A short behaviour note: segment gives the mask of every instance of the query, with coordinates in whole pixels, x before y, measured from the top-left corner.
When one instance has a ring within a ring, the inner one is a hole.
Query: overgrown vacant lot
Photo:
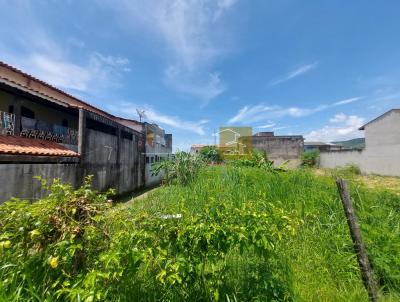
[[[258,168],[238,168],[223,166],[203,169],[196,180],[186,186],[176,185],[165,186],[126,206],[106,206],[106,197],[91,191],[87,187],[77,191],[56,184],[50,197],[32,205],[19,202],[0,207],[1,279],[0,297],[4,300],[50,300],[173,301],[367,301],[339,197],[332,177],[301,170],[281,173],[267,172]],[[394,192],[378,187],[370,189],[349,177],[351,192],[370,257],[379,281],[383,301],[398,301],[400,297],[400,197]]]

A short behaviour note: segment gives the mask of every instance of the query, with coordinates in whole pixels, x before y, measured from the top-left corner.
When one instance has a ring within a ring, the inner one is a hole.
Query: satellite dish
[[[136,109],[138,115],[140,120],[141,123],[142,121],[142,119],[146,117],[145,112],[145,110]]]

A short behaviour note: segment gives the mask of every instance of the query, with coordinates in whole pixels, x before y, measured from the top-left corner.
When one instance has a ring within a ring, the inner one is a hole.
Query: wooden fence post
[[[361,272],[362,278],[364,285],[367,290],[370,301],[376,302],[378,298],[377,284],[374,278],[373,273],[368,257],[366,249],[363,243],[359,226],[356,215],[355,215],[347,184],[343,179],[337,177],[336,182],[337,186],[342,202],[347,221],[357,257],[358,262]]]

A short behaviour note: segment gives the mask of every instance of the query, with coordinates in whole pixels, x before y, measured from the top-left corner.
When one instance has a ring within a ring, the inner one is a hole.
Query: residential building
[[[157,124],[145,122],[141,123],[134,120],[122,119],[122,123],[140,132],[145,134],[146,139],[145,144],[145,186],[153,186],[161,182],[162,177],[162,173],[155,175],[152,170],[152,165],[163,160],[171,158],[172,154],[172,134],[166,134],[164,129],[157,125]]]
[[[320,157],[320,166],[330,168],[341,167],[350,164],[357,165],[363,173],[371,173],[392,176],[400,176],[400,109],[391,109],[359,128],[359,130],[363,130],[365,134],[365,149],[359,150],[343,150],[337,151],[321,152]]]
[[[46,192],[41,190],[39,181],[33,180],[33,176],[38,175],[48,179],[59,178],[76,186],[80,185],[87,175],[93,175],[93,184],[96,189],[103,190],[112,187],[122,194],[146,185],[145,175],[146,167],[145,159],[146,149],[146,123],[135,122],[137,129],[124,120],[91,105],[34,77],[0,61],[0,183],[0,203],[12,197],[35,199],[42,197]],[[172,142],[171,136],[168,143]]]

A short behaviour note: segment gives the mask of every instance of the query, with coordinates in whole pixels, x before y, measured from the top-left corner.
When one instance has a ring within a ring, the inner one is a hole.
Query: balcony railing
[[[3,135],[14,135],[15,123],[15,116],[14,114],[0,111],[0,134]]]
[[[21,131],[20,136],[25,137],[53,141],[64,144],[77,145],[78,139],[78,131],[74,129],[61,126],[61,125],[52,124],[44,121],[23,117],[21,117]]]
[[[78,139],[78,132],[77,130],[59,125],[53,124],[40,120],[33,119],[25,117],[21,117],[21,127],[20,136],[35,139],[39,139],[53,141],[64,144],[77,145]],[[15,132],[15,127],[16,119],[14,114],[0,111],[0,135],[18,135]]]

